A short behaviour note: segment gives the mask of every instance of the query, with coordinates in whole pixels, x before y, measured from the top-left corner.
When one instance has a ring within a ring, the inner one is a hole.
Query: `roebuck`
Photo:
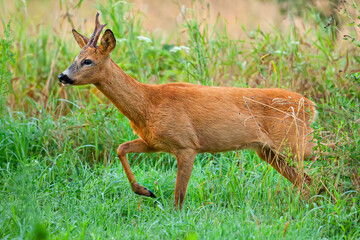
[[[130,121],[131,126],[139,138],[135,140],[121,144],[117,150],[117,154],[122,164],[133,191],[140,195],[155,197],[152,192],[137,182],[126,158],[126,153],[138,153],[165,152],[175,154],[177,161],[177,173],[175,189],[175,208],[182,207],[195,158],[198,153],[211,152],[222,152],[247,148],[254,149],[261,158],[270,164],[281,174],[299,188],[304,182],[311,185],[311,178],[303,172],[288,164],[286,158],[291,157],[293,161],[302,161],[311,155],[314,144],[310,142],[312,129],[310,125],[314,119],[316,110],[313,102],[299,94],[281,89],[257,89],[222,87],[213,87],[184,83],[174,83],[159,85],[142,84],[129,76],[111,59],[110,54],[115,47],[116,41],[112,31],[107,29],[101,39],[101,43],[97,47],[97,42],[102,31],[105,26],[100,23],[96,14],[95,29],[90,39],[80,34],[76,30],[72,30],[75,39],[82,49],[76,59],[59,77],[60,83],[74,85],[94,84]]]

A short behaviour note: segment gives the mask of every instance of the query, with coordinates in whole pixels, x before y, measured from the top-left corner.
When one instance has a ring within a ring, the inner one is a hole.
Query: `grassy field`
[[[105,5],[97,4],[103,22],[108,24],[117,38],[117,46],[111,57],[128,73],[143,83],[188,82],[209,85],[247,87],[281,87],[301,93],[318,103],[319,118],[314,126],[314,138],[321,153],[318,161],[305,163],[306,172],[314,178],[309,199],[303,197],[289,182],[250,151],[197,155],[183,211],[175,212],[173,206],[176,166],[175,158],[168,154],[130,154],[129,160],[137,180],[152,190],[159,199],[141,198],[132,192],[122,167],[116,156],[116,149],[119,144],[136,138],[126,118],[92,86],[64,88],[57,82],[57,75],[67,68],[80,50],[68,32],[63,31],[65,25],[75,22],[76,16],[66,16],[57,29],[44,25],[35,25],[28,20],[24,1],[16,1],[17,9],[11,20],[3,19],[5,30],[1,36],[0,51],[0,239],[11,239],[220,239],[360,239],[360,233],[360,146],[360,64],[360,44],[356,39],[353,20],[360,16],[358,9],[350,0],[345,7],[356,13],[352,18],[342,11],[342,28],[323,19],[316,11],[305,9],[302,18],[306,27],[301,31],[293,24],[287,29],[274,29],[269,32],[243,29],[248,35],[243,39],[231,39],[225,28],[220,29],[196,18],[196,11],[183,24],[184,31],[170,36],[156,32],[147,32],[142,27],[142,15],[131,10],[131,4],[121,1],[109,1]],[[60,1],[69,12],[84,5],[69,4],[73,1]],[[336,143],[334,151],[326,146],[329,142]],[[343,39],[345,29],[350,30],[347,39]]]

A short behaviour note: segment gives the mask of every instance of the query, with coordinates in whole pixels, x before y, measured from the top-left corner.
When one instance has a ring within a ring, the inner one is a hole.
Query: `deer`
[[[92,84],[108,98],[122,114],[127,117],[133,130],[139,138],[120,144],[117,149],[117,155],[122,165],[133,192],[139,195],[156,198],[155,194],[149,189],[138,183],[132,171],[127,158],[127,153],[148,153],[161,152],[173,154],[176,158],[177,166],[177,173],[175,187],[175,211],[182,210],[188,184],[190,179],[197,154],[206,153],[215,153],[248,149],[254,150],[260,158],[269,164],[279,173],[287,179],[297,188],[311,185],[313,179],[300,168],[289,163],[289,159],[294,162],[301,162],[312,158],[315,144],[312,140],[312,129],[311,124],[315,121],[316,109],[314,102],[297,93],[288,90],[276,88],[246,88],[207,86],[187,83],[147,84],[137,81],[123,71],[112,59],[110,55],[116,45],[116,40],[113,33],[110,29],[106,29],[100,40],[100,46],[97,43],[105,25],[99,23],[99,13],[96,13],[95,28],[90,38],[79,33],[73,28],[72,33],[81,50],[73,63],[57,77],[62,85],[81,85]]]

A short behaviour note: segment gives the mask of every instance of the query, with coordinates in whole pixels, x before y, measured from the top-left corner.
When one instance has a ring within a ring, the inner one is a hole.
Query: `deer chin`
[[[88,85],[92,83],[90,82],[84,82],[80,80],[74,80],[73,78],[71,83],[68,82],[63,84],[66,84],[67,87],[69,85],[74,86],[79,86]]]

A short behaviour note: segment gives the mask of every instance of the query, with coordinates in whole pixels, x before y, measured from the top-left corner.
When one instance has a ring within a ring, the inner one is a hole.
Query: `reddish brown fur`
[[[86,46],[88,39],[74,31],[74,37],[83,49],[73,64],[65,73],[74,81],[73,85],[93,84],[110,99],[115,106],[130,120],[131,126],[139,138],[133,141],[124,143],[119,146],[117,153],[134,192],[141,195],[153,196],[152,192],[138,184],[131,170],[126,157],[126,153],[147,152],[165,152],[174,154],[177,160],[178,168],[175,190],[175,203],[182,208],[195,157],[198,153],[209,152],[220,152],[250,148],[255,150],[260,158],[268,162],[279,172],[296,186],[301,186],[303,182],[311,183],[310,177],[303,173],[298,173],[296,169],[288,165],[285,159],[290,153],[294,161],[301,161],[311,156],[313,145],[309,134],[313,131],[310,126],[316,111],[314,103],[299,94],[281,89],[257,89],[222,87],[213,87],[184,83],[175,83],[160,85],[153,85],[143,84],[133,79],[110,59],[110,53],[115,46],[115,38],[110,30],[106,30],[99,47]],[[89,59],[95,62],[93,66],[80,66],[83,59]]]

